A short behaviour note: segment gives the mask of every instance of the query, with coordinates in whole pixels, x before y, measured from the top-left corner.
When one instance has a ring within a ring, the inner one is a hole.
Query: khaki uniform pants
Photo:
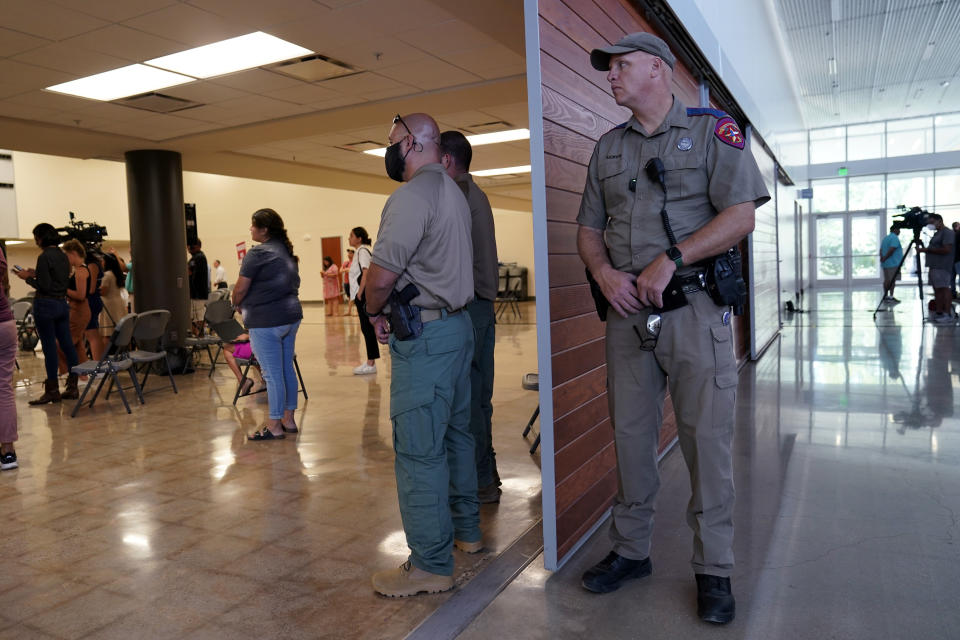
[[[660,484],[657,463],[657,452],[666,387],[669,383],[678,428],[679,444],[690,475],[692,494],[687,507],[687,521],[694,534],[692,564],[695,572],[728,577],[733,569],[733,520],[734,492],[731,451],[737,371],[733,352],[731,326],[722,324],[725,308],[716,306],[705,292],[687,294],[690,305],[663,314],[659,338],[653,351],[639,350],[640,340],[634,328],[646,339],[651,338],[645,327],[649,309],[625,319],[613,312],[608,315],[606,337],[609,406],[614,426],[620,488],[614,508],[611,535],[616,553],[628,558],[640,560],[649,556],[656,495]]]

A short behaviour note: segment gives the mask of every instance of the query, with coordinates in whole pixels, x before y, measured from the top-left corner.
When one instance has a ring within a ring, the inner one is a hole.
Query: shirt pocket
[[[612,215],[614,210],[625,203],[628,190],[627,178],[622,157],[601,160],[598,165],[598,175],[608,215]]]
[[[665,175],[667,194],[670,199],[685,198],[701,193],[705,193],[707,188],[706,174],[703,159],[692,153],[669,157],[664,160]]]

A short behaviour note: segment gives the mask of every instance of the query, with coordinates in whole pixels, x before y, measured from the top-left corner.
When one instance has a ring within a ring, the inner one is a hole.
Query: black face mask
[[[402,141],[398,141],[387,148],[385,156],[385,166],[387,175],[392,179],[399,182],[403,182],[403,175],[405,167],[405,162],[406,154],[401,155],[400,145]]]

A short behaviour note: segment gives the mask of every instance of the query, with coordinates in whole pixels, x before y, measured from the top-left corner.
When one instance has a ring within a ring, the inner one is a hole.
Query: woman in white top
[[[371,242],[368,232],[362,226],[352,229],[348,239],[349,245],[355,249],[355,257],[351,264],[349,275],[351,300],[357,301],[362,294],[364,286],[364,275],[371,263],[372,252],[370,248]],[[376,338],[375,329],[361,306],[357,305],[359,320],[366,347],[367,361],[354,368],[354,375],[376,374],[376,361],[379,357],[379,344]]]

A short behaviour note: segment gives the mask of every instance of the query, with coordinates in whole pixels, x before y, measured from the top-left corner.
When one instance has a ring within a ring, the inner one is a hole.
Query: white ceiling
[[[960,111],[960,3],[956,0],[773,0],[796,74],[797,94],[805,123],[808,128]],[[829,58],[836,59],[836,76],[829,73]],[[951,83],[946,87],[939,86],[945,81]]]
[[[510,0],[486,0],[481,8],[456,0],[97,0],[0,0],[0,147],[81,157],[122,158],[123,151],[139,148],[167,148],[184,153],[184,168],[386,192],[395,187],[383,175],[383,159],[340,147],[365,140],[385,144],[393,114],[425,110],[436,117],[442,128],[476,133],[476,126],[501,120],[508,128],[527,127],[521,3]],[[257,30],[264,31],[354,67],[358,73],[311,84],[264,67],[161,90],[164,94],[203,105],[168,115],[47,92],[44,87]],[[473,170],[530,164],[527,142],[476,147]],[[528,176],[480,180],[501,206],[529,207],[530,192]]]

